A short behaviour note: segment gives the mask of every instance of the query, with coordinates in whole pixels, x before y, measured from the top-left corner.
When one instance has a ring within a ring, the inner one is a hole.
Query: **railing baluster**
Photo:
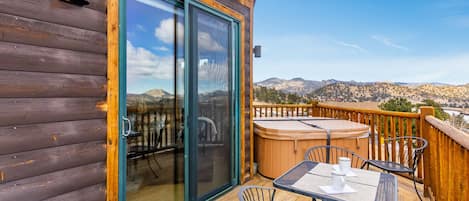
[[[402,138],[399,141],[399,158],[400,164],[405,164],[404,161],[404,139]],[[399,133],[399,137],[402,137],[404,136],[403,122],[403,118],[398,117],[398,123]]]
[[[392,116],[390,116],[391,131],[391,135],[390,137],[394,139],[396,136],[396,135],[395,118]],[[396,142],[394,140],[390,143],[392,143],[392,152],[391,150],[392,154],[391,156],[392,158],[392,162],[395,162],[396,158]]]
[[[370,126],[371,148],[371,159],[377,159],[375,158],[376,152],[375,154],[376,149],[375,132],[375,116],[374,114],[370,114]]]
[[[413,166],[412,155],[412,138],[408,138],[407,146],[408,152],[408,163],[409,167],[411,167]],[[406,121],[407,132],[407,136],[412,136],[412,120],[411,118],[407,118]]]

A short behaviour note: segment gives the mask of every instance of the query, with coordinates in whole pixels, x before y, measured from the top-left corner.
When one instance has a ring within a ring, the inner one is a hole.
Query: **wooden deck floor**
[[[399,201],[419,201],[418,196],[416,195],[412,181],[406,178],[402,177],[398,177],[398,183],[399,181],[398,187]],[[311,198],[310,198],[293,193],[281,190],[278,190],[276,194],[276,201],[311,201]],[[252,185],[261,186],[272,187],[272,180],[266,178],[259,175],[257,175],[252,179],[243,185]],[[220,201],[237,201],[238,199],[237,195],[240,187],[239,186],[234,189],[216,200]],[[423,188],[422,184],[418,184],[419,191],[422,192]],[[426,198],[425,200],[430,200]]]

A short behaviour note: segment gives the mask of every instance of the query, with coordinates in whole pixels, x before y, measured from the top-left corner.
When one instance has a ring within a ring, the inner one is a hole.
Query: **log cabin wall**
[[[90,0],[90,5],[80,7],[57,0],[0,0],[0,201],[69,200],[105,200],[106,164],[106,116],[105,107],[106,95],[107,49],[106,0]]]

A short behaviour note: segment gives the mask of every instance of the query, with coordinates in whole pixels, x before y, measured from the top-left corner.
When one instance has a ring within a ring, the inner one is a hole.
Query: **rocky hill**
[[[367,101],[380,102],[395,97],[403,97],[413,102],[420,102],[425,99],[431,99],[445,106],[456,107],[469,107],[469,84],[461,85],[450,85],[442,83],[403,83],[375,82],[367,82],[345,81],[332,80],[314,81],[297,78],[289,80],[285,80],[277,78],[273,78],[260,82],[256,83],[256,86],[261,86],[275,89],[286,93],[295,94],[310,99],[317,99],[321,101],[359,102]]]

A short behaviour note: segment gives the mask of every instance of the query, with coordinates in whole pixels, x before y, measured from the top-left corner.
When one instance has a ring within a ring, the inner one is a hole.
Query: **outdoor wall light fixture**
[[[61,0],[61,1],[71,4],[76,5],[81,7],[82,6],[88,5],[90,4],[89,1],[85,0]]]
[[[254,55],[256,58],[260,58],[261,56],[261,46],[260,45],[256,45],[253,49]]]

